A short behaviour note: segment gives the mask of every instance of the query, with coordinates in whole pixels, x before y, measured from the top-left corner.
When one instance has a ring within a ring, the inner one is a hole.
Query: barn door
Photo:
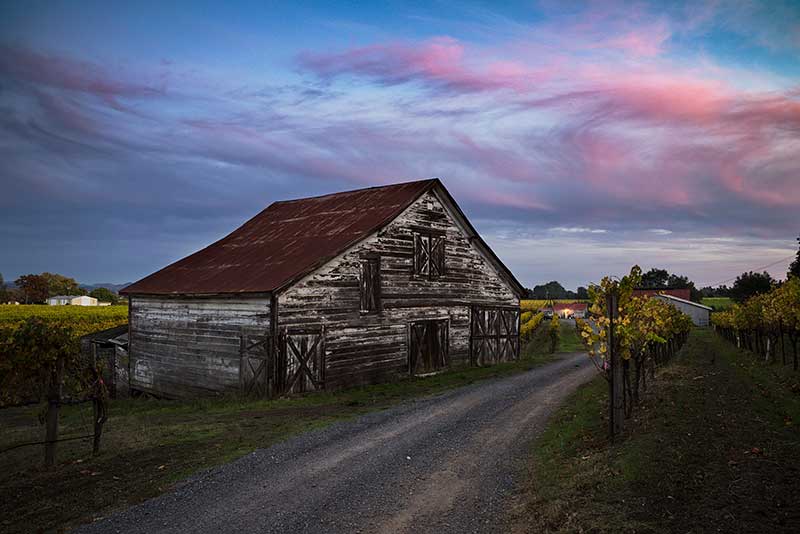
[[[470,343],[470,357],[472,365],[481,366],[491,365],[496,363],[517,360],[519,352],[519,310],[515,308],[493,308],[476,306],[472,308]]]
[[[282,359],[281,385],[282,393],[300,393],[324,389],[324,374],[325,368],[324,337],[323,330],[301,330],[289,331],[284,334],[282,342]]]
[[[272,335],[242,335],[240,342],[240,389],[244,395],[254,395],[260,397],[270,397],[275,395],[275,346]]]
[[[410,373],[414,375],[423,375],[439,371],[449,366],[449,358],[448,351],[449,341],[448,320],[428,320],[415,322],[410,325],[409,362]]]

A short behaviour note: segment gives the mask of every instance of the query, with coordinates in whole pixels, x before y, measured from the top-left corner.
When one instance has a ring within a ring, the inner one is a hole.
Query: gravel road
[[[296,437],[190,479],[170,493],[76,530],[81,533],[168,533],[409,532],[505,532],[506,506],[522,469],[530,443],[554,409],[572,391],[597,373],[585,354],[575,354],[523,374],[478,383],[431,398],[414,401]]]

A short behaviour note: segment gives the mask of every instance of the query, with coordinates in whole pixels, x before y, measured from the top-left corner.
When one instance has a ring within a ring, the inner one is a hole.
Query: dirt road
[[[82,533],[315,532],[504,532],[505,505],[519,475],[530,442],[543,427],[550,413],[569,393],[596,373],[585,354],[575,354],[543,367],[508,378],[482,382],[435,397],[406,404],[296,437],[191,479],[172,492],[77,530]]]

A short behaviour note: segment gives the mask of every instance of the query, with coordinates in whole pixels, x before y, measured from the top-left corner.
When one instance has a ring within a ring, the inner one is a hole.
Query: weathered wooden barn
[[[396,379],[401,376],[429,374],[454,365],[487,365],[519,357],[519,300],[525,289],[486,244],[438,179],[376,187],[297,200],[276,202],[219,241],[121,290],[130,299],[129,342],[131,388],[172,398],[240,390],[271,396],[323,388],[331,389]]]

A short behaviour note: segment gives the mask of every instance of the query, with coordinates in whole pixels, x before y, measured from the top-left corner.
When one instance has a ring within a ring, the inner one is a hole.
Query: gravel
[[[523,473],[531,442],[543,428],[549,415],[568,394],[597,373],[585,354],[573,354],[553,363],[507,378],[481,382],[440,395],[415,401],[295,437],[266,449],[258,450],[234,462],[194,476],[169,493],[78,529],[79,533],[314,532],[420,532],[505,532],[506,507]]]

